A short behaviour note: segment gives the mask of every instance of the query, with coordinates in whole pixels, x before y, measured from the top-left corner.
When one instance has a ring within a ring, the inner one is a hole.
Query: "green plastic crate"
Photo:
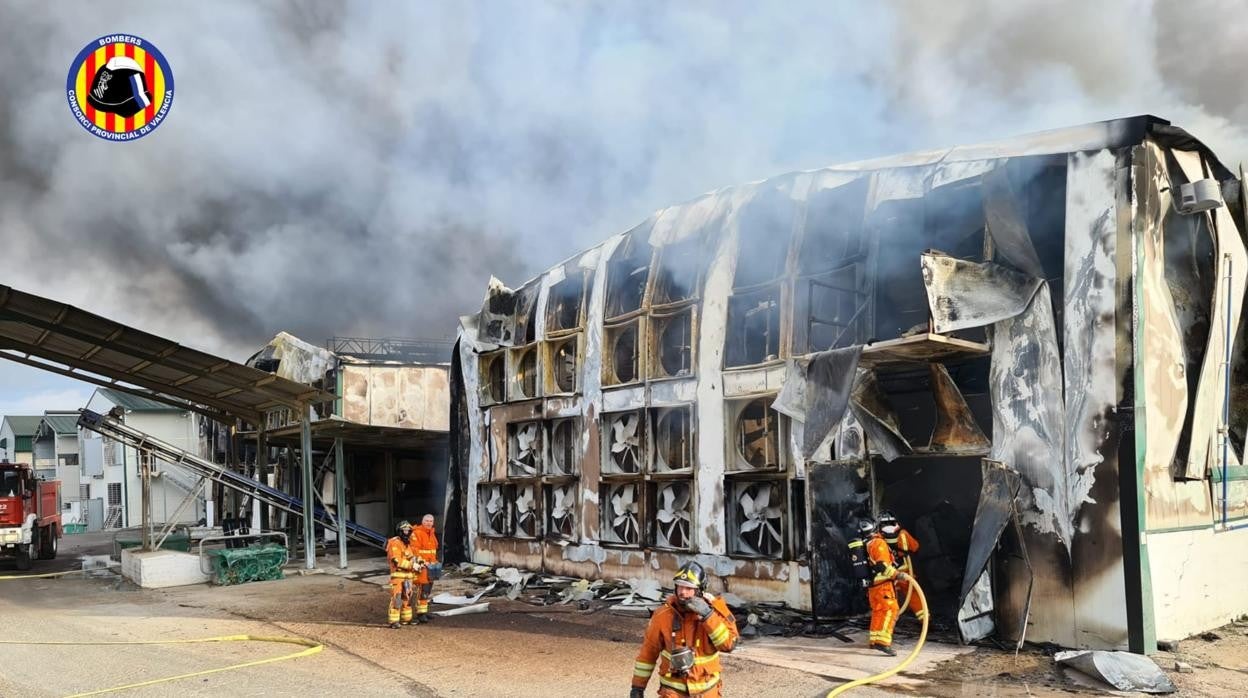
[[[62,526],[64,534],[82,534],[86,529],[86,524],[74,523],[72,524],[66,524]]]
[[[282,567],[288,561],[288,551],[284,546],[274,543],[267,543],[243,548],[213,550],[206,553],[210,556],[214,572],[213,582],[218,585],[232,585],[255,581],[279,580],[284,578]]]

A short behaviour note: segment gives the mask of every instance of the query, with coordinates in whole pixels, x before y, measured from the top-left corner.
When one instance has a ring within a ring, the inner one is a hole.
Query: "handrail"
[[[284,565],[289,561],[289,541],[287,536],[284,532],[278,531],[271,531],[251,534],[236,534],[217,536],[210,536],[199,539],[198,547],[199,565],[201,573],[205,575],[211,575],[213,571],[204,569],[204,543],[208,541],[215,541],[222,540],[226,541],[250,538],[264,538],[280,536],[283,540],[283,546],[285,558],[281,564]]]

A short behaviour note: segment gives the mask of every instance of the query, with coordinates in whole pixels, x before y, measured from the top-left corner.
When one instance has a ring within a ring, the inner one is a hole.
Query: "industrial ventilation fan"
[[[487,517],[487,522],[491,533],[498,535],[505,534],[507,530],[508,518],[506,505],[500,487],[489,488],[490,496],[485,506]]]
[[[614,417],[611,424],[611,461],[617,471],[627,473],[634,473],[639,472],[641,460],[640,455],[640,438],[638,432],[641,417],[636,413],[629,413]]]
[[[783,524],[784,510],[780,504],[783,500],[780,486],[776,483],[762,482],[742,482],[737,485],[738,529],[738,546],[742,552],[769,557],[780,557],[783,551]]]
[[[610,532],[615,542],[631,545],[638,544],[640,536],[639,511],[637,493],[637,485],[629,483],[615,486],[611,489],[610,500]]]
[[[520,537],[528,537],[532,538],[537,536],[537,514],[535,497],[533,485],[516,486],[514,505],[516,528],[516,535]]]
[[[553,487],[551,495],[552,499],[550,512],[551,524],[551,533],[566,537],[573,537],[575,532],[575,525],[574,508],[577,502],[575,482],[561,486],[557,485]]]
[[[656,542],[660,547],[685,548],[689,545],[690,522],[689,505],[691,497],[691,488],[688,483],[672,482],[661,485],[658,492],[656,517],[658,521]]]
[[[515,454],[510,460],[514,474],[536,475],[538,471],[538,464],[541,445],[539,423],[531,422],[517,427],[514,444]]]
[[[575,419],[567,419],[555,422],[551,432],[551,450],[549,463],[550,473],[558,475],[569,475],[574,474],[576,461],[576,449],[579,445]]]

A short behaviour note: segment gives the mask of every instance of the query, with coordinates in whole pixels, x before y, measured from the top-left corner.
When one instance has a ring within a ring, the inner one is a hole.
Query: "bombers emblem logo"
[[[167,61],[156,47],[140,37],[124,34],[101,36],[83,48],[70,66],[66,86],[68,103],[75,118],[82,127],[97,137],[112,141],[128,141],[147,135],[164,121],[174,100],[174,78]]]

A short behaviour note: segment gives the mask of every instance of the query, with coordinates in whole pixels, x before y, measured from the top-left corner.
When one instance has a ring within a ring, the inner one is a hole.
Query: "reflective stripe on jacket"
[[[877,533],[870,538],[866,545],[868,558],[872,564],[875,571],[873,585],[891,582],[896,576],[898,572],[892,553],[886,540]]]
[[[410,548],[416,557],[429,564],[437,562],[438,540],[435,531],[431,529],[427,529],[422,525],[413,529]],[[425,584],[429,582],[427,569],[422,568],[414,572],[414,578],[417,584]]]
[[[919,550],[919,544],[917,540],[903,528],[899,528],[897,537],[885,537],[885,539],[890,546],[898,555],[896,556],[899,562],[898,566],[900,570],[909,573],[913,572],[911,556]]]
[[[652,616],[635,662],[632,683],[634,687],[644,688],[657,664],[660,685],[694,695],[707,691],[719,683],[722,669],[719,653],[732,651],[739,637],[735,619],[724,601],[709,594],[704,594],[712,609],[711,615],[704,622],[694,613],[684,610],[675,595],[670,595],[664,604]],[[694,665],[685,676],[672,676],[670,665],[671,651],[681,647],[690,647],[694,653]],[[679,617],[679,630],[674,629],[674,620]]]
[[[409,556],[414,554],[409,543],[405,544],[400,537],[396,536],[387,540],[386,551],[387,559],[389,563],[391,579],[409,579],[413,578],[412,562]]]

